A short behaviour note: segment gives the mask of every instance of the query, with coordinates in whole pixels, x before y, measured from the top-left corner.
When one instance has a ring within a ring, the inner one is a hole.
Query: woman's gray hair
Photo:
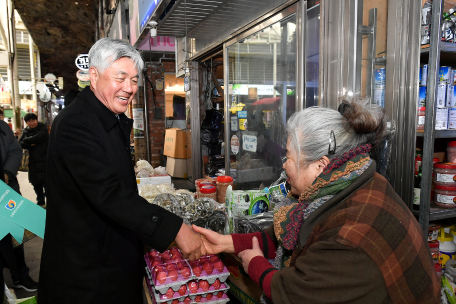
[[[326,156],[331,160],[335,157],[338,157],[351,150],[362,145],[370,143],[374,145],[378,143],[384,136],[386,132],[386,121],[383,108],[374,104],[369,104],[369,98],[353,97],[343,96],[339,108],[339,112],[333,109],[320,107],[311,107],[296,113],[287,121],[287,133],[290,141],[291,153],[297,156],[299,166],[305,166]],[[336,144],[335,153],[329,156],[329,147],[331,131],[334,132]]]
[[[143,60],[139,52],[132,46],[127,42],[123,40],[118,39],[106,38],[102,38],[95,43],[91,48],[89,52],[89,67],[94,67],[101,73],[107,68],[108,68],[117,60],[123,57],[130,58],[133,62],[139,73],[141,72],[144,66]]]

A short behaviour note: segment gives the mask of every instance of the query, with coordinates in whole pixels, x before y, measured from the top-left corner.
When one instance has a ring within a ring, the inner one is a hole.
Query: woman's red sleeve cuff
[[[259,245],[263,252],[264,256],[270,259],[274,259],[276,255],[276,248],[274,243],[266,232],[254,232],[256,233],[244,234],[231,234],[235,251],[236,256],[240,252],[247,249],[252,249],[252,238],[256,236],[259,242]]]
[[[274,273],[279,271],[271,265],[267,259],[261,256],[256,256],[250,261],[248,269],[248,273],[251,279],[259,285],[263,290],[263,291],[268,298],[272,299],[271,290],[271,284]]]

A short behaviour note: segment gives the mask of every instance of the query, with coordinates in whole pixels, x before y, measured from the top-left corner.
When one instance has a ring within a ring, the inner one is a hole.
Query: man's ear
[[[96,87],[96,84],[99,76],[98,72],[96,68],[92,66],[92,67],[89,68],[89,74],[91,86]]]

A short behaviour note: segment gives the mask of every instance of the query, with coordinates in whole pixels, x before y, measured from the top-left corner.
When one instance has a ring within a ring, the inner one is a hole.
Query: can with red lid
[[[434,190],[434,203],[438,206],[442,208],[456,208],[456,187],[442,186],[436,184]]]
[[[436,185],[450,187],[456,187],[456,163],[435,163],[434,166],[434,184]]]

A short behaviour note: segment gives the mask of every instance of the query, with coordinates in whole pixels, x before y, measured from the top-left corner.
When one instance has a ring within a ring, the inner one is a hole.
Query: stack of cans
[[[375,73],[374,75],[375,79],[374,88],[374,96],[373,101],[374,103],[383,107],[385,106],[385,97],[386,73],[386,69],[384,68],[378,68],[380,69],[375,69]]]
[[[455,75],[454,71],[451,67],[441,66],[439,72],[439,82],[437,86],[436,115],[436,122],[435,129],[441,130],[444,129],[456,129],[456,99],[454,82],[455,80]]]

